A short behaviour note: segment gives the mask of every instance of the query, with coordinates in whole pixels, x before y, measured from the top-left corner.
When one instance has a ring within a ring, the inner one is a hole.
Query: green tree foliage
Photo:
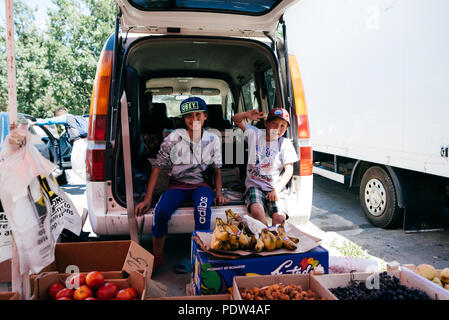
[[[109,35],[113,32],[116,8],[113,0],[52,0],[54,6],[48,9],[48,21],[44,31],[35,26],[35,9],[29,8],[23,0],[15,0],[14,5],[15,33],[16,45],[16,60],[18,111],[40,117],[52,116],[54,110],[62,106],[74,114],[83,114],[88,112],[90,107],[90,101],[97,62],[102,48]],[[7,111],[7,82],[5,28],[0,26],[0,110]]]

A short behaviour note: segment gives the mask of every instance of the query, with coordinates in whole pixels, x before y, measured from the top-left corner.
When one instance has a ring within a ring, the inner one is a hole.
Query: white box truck
[[[311,123],[311,141],[313,149],[314,173],[360,189],[360,203],[369,221],[376,226],[386,228],[403,227],[405,231],[435,230],[444,228],[448,226],[449,187],[449,21],[446,16],[449,11],[449,0],[303,0],[290,9],[285,18],[288,25],[289,51],[297,56],[301,71]]]

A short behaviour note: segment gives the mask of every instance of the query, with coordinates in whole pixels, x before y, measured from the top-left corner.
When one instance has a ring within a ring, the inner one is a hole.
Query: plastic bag
[[[379,272],[380,270],[379,266],[377,261],[373,259],[359,258],[355,257],[335,256],[329,255],[329,273],[350,273],[351,271],[360,272]]]
[[[6,261],[7,260],[11,258],[11,247],[12,243],[11,232],[7,218],[1,205],[0,206],[0,258],[0,262]]]
[[[21,275],[31,272],[37,273],[54,261],[54,247],[63,227],[78,235],[81,230],[81,218],[74,205],[57,184],[51,174],[54,169],[55,165],[43,157],[31,143],[26,143],[20,148],[12,142],[5,144],[0,153],[0,196],[5,213],[14,237],[17,249]],[[27,129],[27,125],[23,125],[11,131],[11,142],[20,137],[25,137],[27,142],[31,141],[30,134]]]

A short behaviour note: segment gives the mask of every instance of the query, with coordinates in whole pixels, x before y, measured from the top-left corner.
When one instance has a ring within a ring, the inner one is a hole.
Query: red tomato
[[[57,292],[65,288],[65,287],[62,283],[58,282],[53,284],[49,287],[48,293],[49,295],[52,299],[56,299],[56,296]]]
[[[62,297],[58,299],[56,300],[73,300],[70,298],[66,297]]]
[[[130,299],[136,299],[137,297],[137,292],[134,288],[130,287],[125,289],[123,290],[125,290],[129,293],[130,297]]]
[[[86,277],[86,285],[91,288],[96,289],[100,287],[104,284],[104,277],[102,273],[98,271],[91,271],[93,272],[89,272]]]
[[[87,298],[83,300],[97,300],[97,298],[93,297],[87,297]]]
[[[103,300],[110,299],[114,298],[117,294],[119,290],[119,288],[115,283],[107,282],[104,285],[99,288],[98,289],[96,293],[97,298]]]
[[[65,297],[71,299],[72,299],[74,291],[73,289],[65,288],[58,291],[55,298],[58,300],[61,298]]]
[[[131,298],[130,292],[125,289],[120,289],[122,290],[119,290],[115,298],[115,299],[120,300],[130,300]]]
[[[93,295],[93,291],[87,285],[83,285],[76,289],[73,295],[73,299],[76,300],[83,300],[89,297],[92,297]]]

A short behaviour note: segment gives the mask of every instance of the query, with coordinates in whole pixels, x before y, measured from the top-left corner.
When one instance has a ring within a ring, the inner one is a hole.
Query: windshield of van
[[[189,95],[177,95],[179,96],[171,95],[154,95],[152,101],[154,103],[165,103],[167,110],[167,117],[175,117],[180,116],[180,105],[182,101],[190,97]],[[195,95],[196,97],[200,97],[205,101],[207,105],[214,104],[222,104],[221,96],[218,95],[214,96]]]
[[[195,9],[209,11],[216,11],[231,12],[253,14],[264,14],[272,9],[282,1],[280,0],[246,0],[242,1],[236,0],[229,0],[225,1],[221,0],[210,1],[196,0],[175,0],[177,1],[169,0],[128,0],[135,7],[142,10],[191,10]]]

